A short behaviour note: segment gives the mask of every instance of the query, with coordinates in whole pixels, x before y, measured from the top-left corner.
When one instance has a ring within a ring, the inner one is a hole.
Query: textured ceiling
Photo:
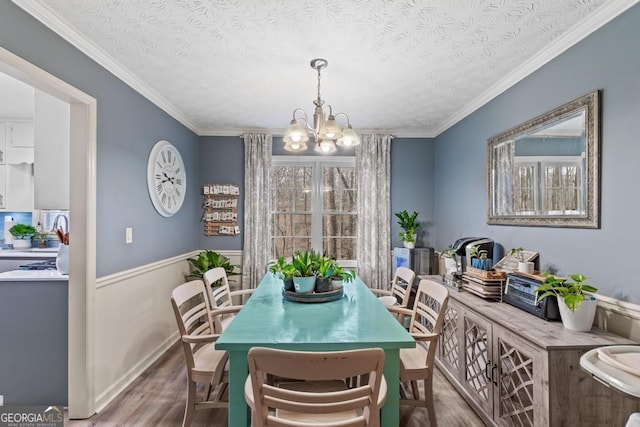
[[[635,2],[622,0],[407,0],[403,1],[331,0],[14,0],[18,5],[71,41],[199,134],[235,134],[258,129],[282,133],[297,106],[311,113],[317,89],[316,72],[308,65],[311,58],[326,58],[330,64],[322,73],[322,98],[337,111],[348,113],[355,131],[381,130],[398,135],[435,136],[557,54]]]

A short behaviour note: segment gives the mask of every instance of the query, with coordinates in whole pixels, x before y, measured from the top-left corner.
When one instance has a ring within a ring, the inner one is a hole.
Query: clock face
[[[147,178],[149,194],[152,202],[157,211],[163,216],[169,217],[175,214],[181,207],[184,201],[186,190],[186,174],[184,164],[181,155],[173,145],[167,141],[159,141],[154,146],[149,156],[147,171]]]

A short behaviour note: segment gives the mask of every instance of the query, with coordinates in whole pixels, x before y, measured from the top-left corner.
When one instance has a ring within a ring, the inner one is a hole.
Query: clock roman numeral
[[[161,151],[161,155],[163,163],[165,163],[166,165],[167,161],[165,156],[165,152],[163,151]]]
[[[175,194],[178,196],[176,197],[180,197],[181,194],[179,188],[175,188]]]
[[[162,175],[160,174],[156,174],[155,177],[157,180],[161,180],[162,179]]]
[[[181,168],[179,166],[177,169],[176,167],[175,173],[176,175],[180,173],[181,172]]]
[[[172,153],[171,151],[167,151],[167,163],[172,163],[171,158],[172,160]]]
[[[167,196],[165,193],[162,194],[161,202],[164,206],[166,204]]]
[[[176,178],[176,185],[182,185],[182,180],[180,178]]]
[[[163,191],[163,186],[162,184],[158,184],[157,186],[157,190],[160,195]]]

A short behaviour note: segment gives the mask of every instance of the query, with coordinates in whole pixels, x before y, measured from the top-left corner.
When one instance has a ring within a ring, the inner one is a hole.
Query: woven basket
[[[467,267],[466,273],[472,276],[484,279],[498,279],[503,280],[506,276],[505,272],[483,270],[468,266]]]

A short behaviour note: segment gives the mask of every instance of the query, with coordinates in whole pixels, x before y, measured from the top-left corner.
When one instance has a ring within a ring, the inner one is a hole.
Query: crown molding
[[[41,3],[27,0],[12,0],[12,2],[36,19],[52,31],[61,37],[140,94],[193,132],[199,135],[199,130],[193,122],[167,100],[121,65],[107,53],[85,37],[67,22],[63,20],[49,7]]]
[[[216,129],[202,130],[199,136],[233,136],[240,137],[244,134],[249,133],[265,133],[270,134],[275,137],[283,137],[285,129],[283,128],[274,128],[258,129],[254,128],[241,130],[235,129]],[[392,134],[394,138],[433,138],[436,136],[431,132],[423,131],[403,132],[375,129],[354,129],[359,134]]]
[[[437,136],[480,108],[555,58],[629,9],[637,4],[640,0],[611,0],[600,7],[597,11],[551,43],[546,48],[535,55],[528,61],[516,69],[450,117],[434,130],[434,136]]]

